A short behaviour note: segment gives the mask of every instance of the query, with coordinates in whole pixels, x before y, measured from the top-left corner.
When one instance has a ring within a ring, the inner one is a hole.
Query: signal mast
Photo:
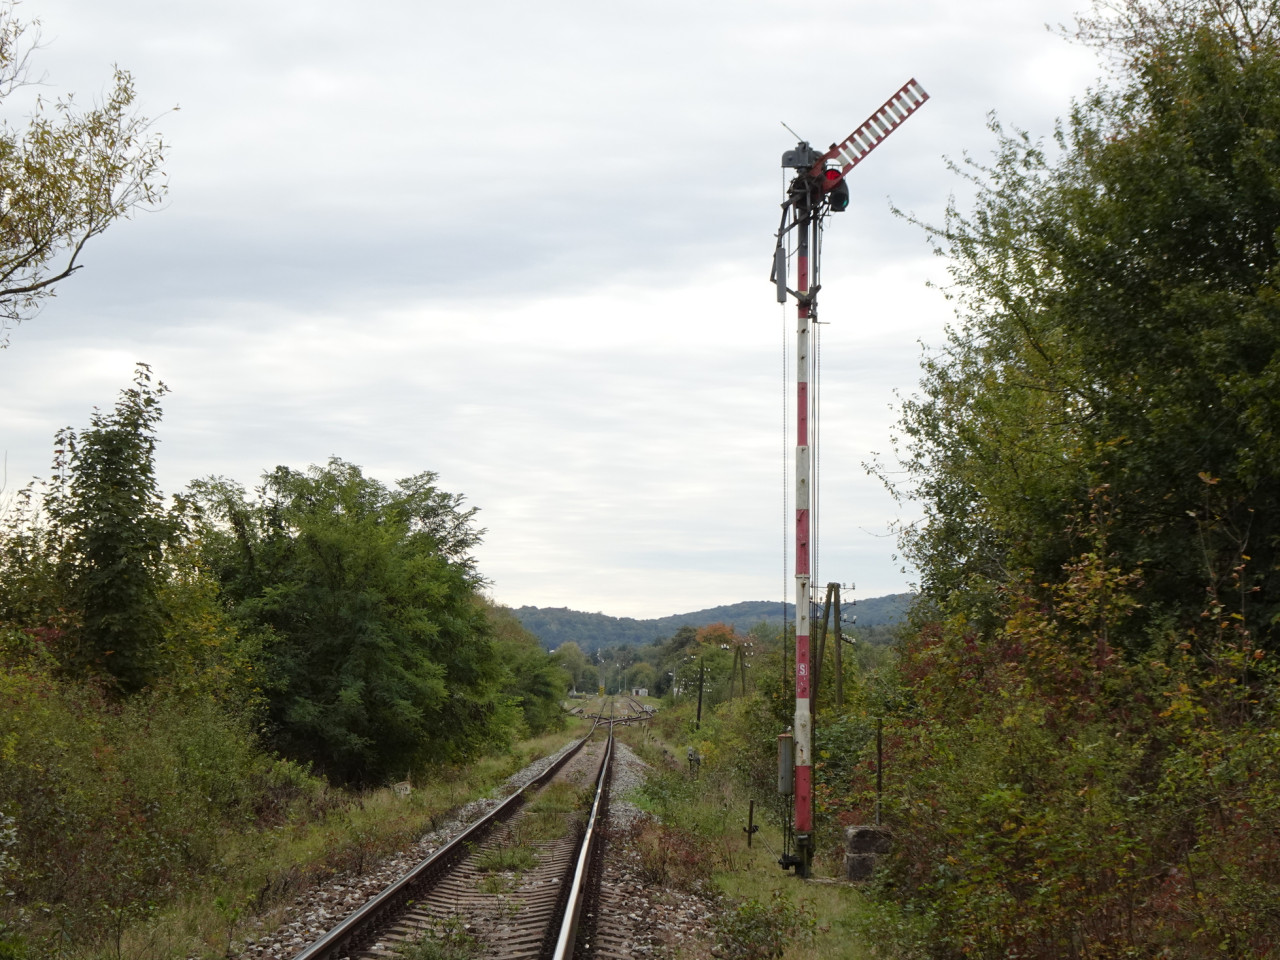
[[[813,853],[813,811],[812,746],[810,623],[812,602],[810,578],[810,491],[815,451],[810,443],[810,424],[816,392],[809,389],[815,372],[810,346],[811,325],[816,319],[816,300],[819,289],[822,221],[832,212],[843,212],[850,202],[846,175],[929,97],[913,78],[891,97],[844,141],[821,154],[804,141],[783,154],[781,166],[797,171],[788,188],[777,237],[773,273],[778,303],[786,303],[789,293],[797,302],[795,502],[795,703],[793,744],[785,746],[780,756],[780,788],[790,780],[794,804],[793,831],[780,862],[784,869],[794,866],[798,877],[809,877]],[[787,235],[795,231],[795,288],[788,288]],[[793,750],[793,761],[786,755]]]

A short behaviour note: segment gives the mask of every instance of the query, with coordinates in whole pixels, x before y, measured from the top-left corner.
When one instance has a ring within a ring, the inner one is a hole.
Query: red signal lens
[[[841,212],[847,209],[850,201],[848,185],[840,169],[831,168],[823,171],[823,190],[828,196],[830,207],[833,212]]]

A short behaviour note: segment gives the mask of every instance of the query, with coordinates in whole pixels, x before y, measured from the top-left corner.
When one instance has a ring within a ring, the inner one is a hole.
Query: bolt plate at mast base
[[[813,841],[812,836],[808,834],[796,834],[794,838],[796,853],[784,852],[777,862],[783,870],[795,869],[796,878],[807,879],[812,875]]]

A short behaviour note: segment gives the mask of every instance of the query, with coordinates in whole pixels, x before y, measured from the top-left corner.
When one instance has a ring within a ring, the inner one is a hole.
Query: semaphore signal
[[[794,793],[793,833],[788,837],[780,863],[785,868],[795,867],[798,877],[810,875],[813,851],[813,805],[810,623],[811,605],[811,475],[815,462],[810,442],[811,406],[816,396],[816,377],[810,349],[811,324],[816,320],[816,298],[821,286],[819,258],[823,220],[832,212],[843,212],[850,202],[846,175],[928,99],[928,93],[912,78],[842,142],[821,154],[804,141],[782,155],[782,166],[797,171],[788,188],[777,237],[773,274],[779,303],[786,303],[789,295],[797,301],[797,349],[795,493],[795,705],[793,739],[785,740],[779,766],[793,767],[794,776],[779,775],[779,784],[790,783]],[[788,287],[789,272],[786,239],[795,231],[795,288]]]
[[[909,116],[928,99],[928,95],[913,78],[891,97],[842,143],[833,146],[818,160],[821,165],[834,161],[839,164],[839,174],[841,179]]]

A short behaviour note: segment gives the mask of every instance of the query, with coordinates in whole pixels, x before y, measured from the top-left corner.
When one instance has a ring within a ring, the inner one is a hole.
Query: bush
[[[750,898],[729,909],[718,911],[713,921],[716,932],[721,940],[719,955],[727,960],[771,960],[782,956],[786,949],[792,945],[813,943],[816,923],[812,911],[803,904],[796,905],[782,891],[775,891],[770,901],[766,903]]]
[[[318,793],[318,783],[298,769],[274,760],[256,748],[250,724],[206,697],[178,697],[158,690],[118,703],[96,685],[54,678],[36,659],[28,659],[0,674],[0,811],[16,823],[18,835],[7,851],[14,861],[11,894],[0,908],[0,922],[21,927],[37,914],[75,940],[116,930],[192,885],[216,863],[218,842],[224,831],[253,829],[262,818],[279,820],[283,808]]]
[[[635,850],[639,858],[639,875],[647,883],[661,888],[697,892],[709,881],[717,864],[715,849],[711,841],[688,830],[663,824],[648,818],[641,818],[633,823],[620,839],[623,844]]]
[[[1186,957],[1266,957],[1280,920],[1280,737],[1276,675],[1246,634],[1225,623],[1155,641],[1148,656],[1125,659],[1106,639],[1123,626],[1123,614],[1099,621],[1103,603],[1114,615],[1126,580],[1086,557],[1049,603],[1030,601],[1030,591],[1009,591],[1004,629],[984,636],[958,618],[923,629],[905,651],[903,676],[915,704],[891,721],[887,819],[897,837],[881,891],[914,906],[913,917],[932,918],[933,954],[1052,958],[1066,955],[1115,956],[1169,950]]]

